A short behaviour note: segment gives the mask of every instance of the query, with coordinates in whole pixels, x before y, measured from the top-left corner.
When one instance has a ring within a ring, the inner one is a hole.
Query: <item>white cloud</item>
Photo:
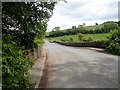
[[[54,27],[58,26],[62,29],[70,28],[75,25],[76,26],[81,24],[86,23],[86,25],[92,25],[96,23],[96,22],[98,23],[102,23],[106,21],[110,21],[112,20],[116,21],[118,18],[118,0],[67,0],[68,3],[61,2],[55,6],[54,13],[52,17],[51,17],[49,22],[48,23],[48,29],[51,31]]]

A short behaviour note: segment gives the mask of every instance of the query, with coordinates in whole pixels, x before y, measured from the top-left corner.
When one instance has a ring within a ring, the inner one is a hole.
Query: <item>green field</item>
[[[98,24],[100,25],[93,25],[84,27],[87,29],[85,30],[90,30],[93,29],[91,30],[100,29],[103,27],[103,24]]]
[[[107,40],[108,38],[107,37],[111,34],[107,33],[102,33],[104,34],[82,34],[84,35],[83,40],[84,40],[90,37],[90,39],[91,37],[93,41]],[[67,35],[69,36],[64,36],[58,37],[50,38],[47,40],[54,41],[61,41],[61,39],[68,39],[68,41],[71,37],[72,38],[74,42],[78,42],[79,40],[77,35]]]

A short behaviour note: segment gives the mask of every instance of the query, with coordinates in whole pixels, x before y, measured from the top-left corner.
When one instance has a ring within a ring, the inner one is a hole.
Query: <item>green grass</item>
[[[87,26],[86,27],[85,26],[86,30],[90,30],[93,29],[91,30],[100,29],[103,27],[103,24],[101,24],[97,25]]]
[[[108,40],[108,38],[107,37],[111,34],[107,33],[102,33],[104,34],[82,34],[84,35],[83,40],[87,39],[87,38],[91,37],[93,41],[99,41],[104,40]],[[67,35],[69,36],[64,36],[52,38],[49,38],[50,41],[61,41],[61,39],[68,39],[69,41],[70,37],[71,39],[72,37],[74,42],[78,42],[79,40],[78,41],[78,36],[76,35]]]
[[[47,32],[46,31],[45,36],[49,36],[49,33],[51,32]]]
[[[35,38],[34,41],[38,46],[43,46],[45,42],[44,41],[43,39]]]
[[[107,40],[108,38],[107,37],[111,34],[107,33],[103,33],[105,34],[87,34],[83,37],[84,39],[90,37],[94,40]]]

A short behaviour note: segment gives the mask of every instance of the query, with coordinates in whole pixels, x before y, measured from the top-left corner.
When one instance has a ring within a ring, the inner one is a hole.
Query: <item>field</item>
[[[107,37],[111,34],[107,33],[103,33],[101,34],[83,34],[84,36],[83,35],[83,40],[88,39],[86,38],[90,38],[94,41],[96,41],[107,40],[108,38]],[[74,42],[78,42],[79,40],[77,35],[67,35],[69,36],[64,36],[51,38],[48,38],[48,40],[53,41],[61,41],[63,39],[68,39],[68,41],[71,37],[72,38]]]
[[[98,24],[100,25],[93,25],[84,27],[88,30],[89,30],[93,29],[91,30],[100,29],[103,27],[103,24]]]

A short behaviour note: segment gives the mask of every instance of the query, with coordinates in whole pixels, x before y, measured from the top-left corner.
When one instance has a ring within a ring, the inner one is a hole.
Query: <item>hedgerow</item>
[[[114,29],[116,30],[112,30],[111,33],[111,34],[109,38],[109,42],[110,42],[107,47],[107,49],[106,47],[107,51],[111,52],[111,53],[120,55],[120,29]]]
[[[20,88],[23,90],[28,90],[26,89],[30,88],[28,89],[33,88],[33,84],[30,79],[30,73],[29,75],[28,70],[32,65],[33,63],[29,60],[23,55],[23,52],[20,47],[18,47],[16,43],[13,40],[12,42],[12,37],[8,36],[3,36],[2,52],[2,86],[3,90],[9,89],[10,90],[14,90]]]

